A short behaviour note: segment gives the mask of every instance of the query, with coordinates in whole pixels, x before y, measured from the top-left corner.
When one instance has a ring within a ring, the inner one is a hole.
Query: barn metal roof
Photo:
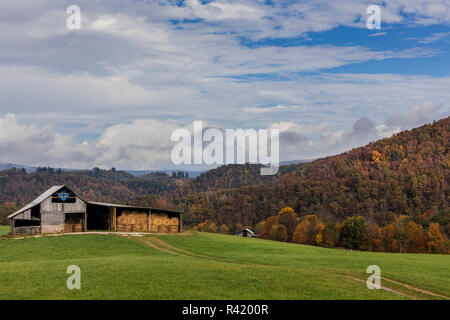
[[[54,193],[64,187],[64,185],[62,186],[54,186],[49,189],[42,194],[30,203],[24,207],[13,213],[6,218],[10,219],[19,214],[34,207],[34,206],[38,205]]]
[[[63,188],[70,189],[63,185],[61,186],[54,186],[49,189],[42,194],[40,196],[24,207],[13,213],[6,218],[10,219],[17,215],[38,205],[53,194]],[[110,207],[126,208],[130,208],[149,210],[176,213],[182,213],[184,212],[173,210],[169,210],[160,208],[146,207],[135,206],[123,205],[107,203],[87,201],[81,199],[85,202],[92,205],[96,205]]]
[[[178,213],[184,213],[181,211],[171,210],[160,208],[149,207],[135,206],[127,205],[123,205],[108,203],[96,202],[90,201],[86,201],[88,204],[95,205],[110,207],[124,208],[137,209],[150,210],[167,212]]]

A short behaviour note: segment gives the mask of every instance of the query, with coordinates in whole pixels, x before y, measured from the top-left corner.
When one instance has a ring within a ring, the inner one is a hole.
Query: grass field
[[[0,225],[0,236],[1,236],[9,234],[10,231],[10,227],[8,226],[4,226]]]
[[[188,235],[178,235],[134,237],[126,237],[115,235],[96,235],[90,234],[18,239],[0,238],[0,299],[226,299],[443,299],[439,295],[450,296],[450,255],[399,254],[347,251],[205,233],[195,233]],[[380,265],[382,276],[397,282],[382,279],[382,284],[393,291],[366,289],[365,279],[370,275],[365,273],[366,267],[373,264]],[[69,290],[66,286],[66,268],[73,263],[81,268],[81,290]]]

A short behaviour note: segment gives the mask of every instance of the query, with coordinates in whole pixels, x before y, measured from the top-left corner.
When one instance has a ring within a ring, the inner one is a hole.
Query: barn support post
[[[117,211],[115,206],[113,209],[113,219],[114,231],[117,231]]]
[[[84,220],[83,231],[86,232],[87,230],[87,208],[84,214]]]
[[[109,212],[108,219],[108,229],[110,230],[114,230],[114,219],[113,208],[109,208],[108,211]]]
[[[148,230],[150,233],[151,229],[151,210],[149,210],[148,215]]]
[[[15,220],[13,219],[12,218],[10,222],[11,234],[14,235],[15,235]]]
[[[182,220],[182,216],[183,215],[179,214],[179,232],[182,232],[183,230]]]

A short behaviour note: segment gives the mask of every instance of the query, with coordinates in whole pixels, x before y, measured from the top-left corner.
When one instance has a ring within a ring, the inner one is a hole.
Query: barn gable
[[[11,219],[26,219],[26,217],[29,217],[29,211],[34,207],[38,205],[53,194],[65,186],[53,186],[38,197],[30,203],[24,207],[13,213],[6,218]]]
[[[21,209],[8,216],[11,221],[11,230],[13,234],[20,233],[47,233],[67,231],[66,220],[70,220],[72,215],[84,216],[86,213],[86,202],[74,194],[70,189],[64,186],[54,186],[50,188],[30,203]],[[78,223],[79,227],[77,231],[83,231],[82,222],[82,217]],[[73,232],[73,227],[70,228]]]

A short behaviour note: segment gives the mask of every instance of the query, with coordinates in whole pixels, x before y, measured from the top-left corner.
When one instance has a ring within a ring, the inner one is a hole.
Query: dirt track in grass
[[[195,257],[211,259],[211,257],[206,256],[193,253],[183,249],[174,246],[169,244],[163,240],[159,238],[153,236],[151,237],[147,237],[143,242],[155,249],[168,253],[180,256],[187,257]],[[419,292],[425,294],[446,299],[450,299],[449,297],[433,292],[415,287],[409,285],[401,282],[382,277],[381,280],[383,280],[394,283],[411,291]],[[381,289],[398,295],[405,296],[412,299],[421,300],[425,299],[425,298],[408,293],[403,292],[386,286],[381,286]],[[334,273],[340,276],[362,283],[366,283],[366,280],[353,276],[336,273]]]

